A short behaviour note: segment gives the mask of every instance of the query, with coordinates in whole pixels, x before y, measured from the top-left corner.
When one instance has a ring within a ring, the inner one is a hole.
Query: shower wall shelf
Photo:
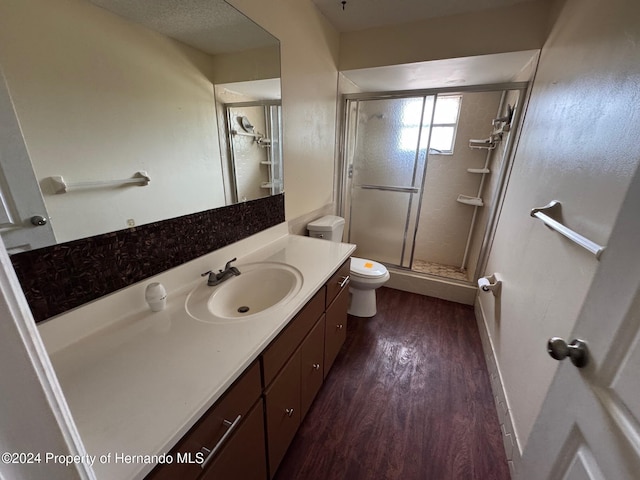
[[[144,186],[148,185],[151,180],[147,172],[145,171],[139,171],[134,174],[132,178],[115,180],[103,180],[71,183],[67,182],[62,176],[56,176],[48,177],[49,182],[53,189],[54,193],[59,194],[63,194],[72,190],[83,189],[107,187],[113,187],[129,185]]]
[[[458,194],[457,201],[464,204],[479,207],[485,206],[484,205],[482,198],[476,197],[467,196],[462,194]]]
[[[496,143],[491,141],[491,139],[484,139],[480,140],[473,139],[469,140],[469,148],[474,149],[483,149],[492,150],[496,148]]]
[[[561,203],[555,200],[543,207],[531,209],[530,216],[542,220],[545,225],[549,228],[556,231],[567,238],[595,255],[596,259],[599,259],[606,247],[599,245],[565,226],[561,223],[546,214],[549,213],[553,214],[555,211],[557,216],[561,209]]]
[[[469,168],[468,167],[467,172],[475,174],[488,174],[490,173],[490,169],[488,168]]]

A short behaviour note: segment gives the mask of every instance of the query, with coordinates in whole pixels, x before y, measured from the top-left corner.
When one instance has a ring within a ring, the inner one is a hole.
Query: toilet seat
[[[385,266],[377,262],[371,260],[355,257],[351,257],[350,270],[351,275],[354,276],[366,279],[376,279],[384,277],[389,274]]]

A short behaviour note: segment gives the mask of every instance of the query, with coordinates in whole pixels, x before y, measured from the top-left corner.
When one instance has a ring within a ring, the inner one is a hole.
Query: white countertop
[[[65,314],[43,325],[41,333],[68,404],[88,455],[111,455],[111,461],[92,465],[98,480],[115,479],[141,479],[156,465],[147,463],[114,463],[115,455],[156,455],[168,452],[174,445],[240,375],[352,253],[356,246],[282,233],[281,228],[266,233],[261,241],[260,234],[189,263],[187,277],[193,281],[172,289],[170,285],[186,273],[179,267],[128,288],[134,291],[117,293],[74,311],[65,320]],[[227,324],[204,323],[187,316],[184,305],[187,294],[206,279],[192,273],[218,267],[234,256],[239,257],[235,265],[242,271],[242,264],[259,261],[283,262],[297,268],[303,275],[303,284],[299,293],[285,305],[273,308],[268,315]],[[169,291],[167,308],[160,312],[151,312],[144,302],[143,288],[152,281],[162,281]],[[94,326],[83,336],[77,332],[82,321]],[[133,302],[136,308],[128,314],[117,316],[127,303]],[[77,338],[68,339],[71,330]],[[269,243],[257,247],[265,238]],[[104,316],[101,324],[95,317]]]

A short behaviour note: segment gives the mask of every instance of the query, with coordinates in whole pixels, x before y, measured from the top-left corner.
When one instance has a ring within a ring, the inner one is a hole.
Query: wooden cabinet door
[[[324,378],[324,352],[325,330],[325,319],[323,315],[301,345],[301,419],[304,418],[318,392],[322,386]]]
[[[264,394],[266,407],[266,424],[268,445],[269,474],[272,479],[293,438],[300,424],[301,419],[300,410],[300,399],[301,359],[300,350],[297,350],[278,375]]]
[[[262,354],[263,377],[264,387],[268,387],[275,378],[277,374],[301,343],[323,313],[325,308],[325,288],[323,286],[269,346],[265,350]]]
[[[348,288],[343,288],[334,301],[326,310],[325,344],[324,363],[324,375],[325,379],[346,338],[347,322],[347,313],[349,302],[349,293]]]
[[[235,420],[240,417],[237,429],[242,429],[247,415],[261,394],[261,384],[259,362],[254,362],[223,396],[197,423],[170,452],[174,459],[180,458],[192,461],[175,461],[174,463],[159,465],[144,480],[172,480],[177,479],[186,480],[198,478],[203,471],[197,460],[208,451],[212,451],[228,431]],[[229,442],[237,432],[230,432]]]
[[[350,273],[350,259],[348,259],[326,283],[326,301],[325,306],[328,307],[334,300],[347,286]]]
[[[233,479],[252,480],[267,480],[267,474],[266,451],[265,447],[263,402],[261,398],[248,414],[244,421],[235,433],[211,462],[209,466],[205,467],[205,472],[199,480],[229,480]]]

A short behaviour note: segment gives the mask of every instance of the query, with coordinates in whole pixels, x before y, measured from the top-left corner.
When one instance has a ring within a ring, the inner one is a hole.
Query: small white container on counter
[[[165,288],[160,282],[154,282],[149,284],[146,288],[145,293],[145,299],[149,305],[150,309],[155,312],[161,311],[165,309],[166,305],[167,292]]]

